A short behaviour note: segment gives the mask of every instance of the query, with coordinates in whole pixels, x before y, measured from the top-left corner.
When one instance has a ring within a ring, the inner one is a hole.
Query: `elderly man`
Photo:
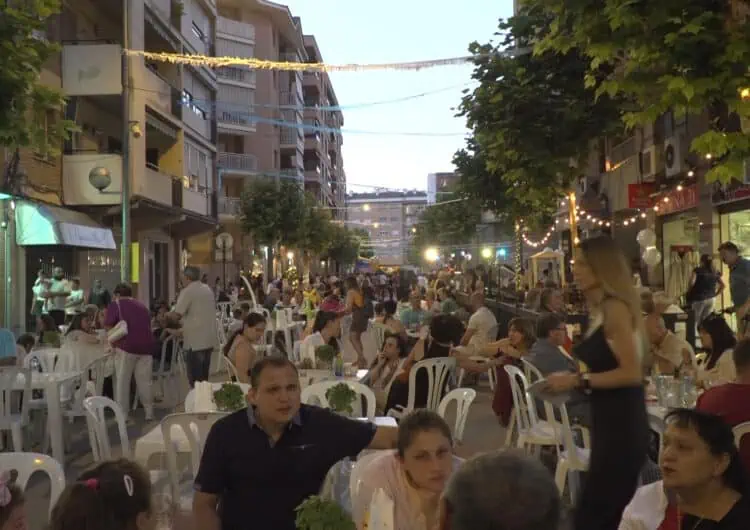
[[[466,352],[468,354],[479,354],[484,346],[489,342],[496,340],[497,336],[490,336],[493,330],[497,335],[497,321],[495,316],[490,309],[485,306],[485,298],[483,292],[474,292],[470,298],[470,302],[473,312],[469,320],[466,331],[461,341],[461,346],[469,346]]]
[[[559,529],[561,505],[558,491],[549,471],[537,460],[515,451],[498,451],[471,458],[452,476],[442,500],[439,530],[555,530]]]
[[[183,340],[189,383],[192,388],[196,381],[204,381],[208,380],[210,368],[211,355],[218,342],[215,323],[216,317],[216,310],[213,292],[209,286],[200,281],[200,272],[197,267],[189,266],[184,269],[183,276],[183,288],[180,292],[174,311],[182,320]]]
[[[677,373],[683,373],[687,375],[695,374],[695,352],[688,342],[667,329],[663,318],[657,312],[645,316],[645,327],[650,343],[654,364],[653,368],[661,374],[671,375]]]

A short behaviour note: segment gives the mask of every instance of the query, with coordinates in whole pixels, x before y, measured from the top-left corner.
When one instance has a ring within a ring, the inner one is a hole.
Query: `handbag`
[[[114,327],[110,329],[107,335],[108,342],[113,343],[118,341],[128,335],[128,327],[127,322],[123,319],[123,315],[119,301],[116,301],[117,306],[120,319]]]

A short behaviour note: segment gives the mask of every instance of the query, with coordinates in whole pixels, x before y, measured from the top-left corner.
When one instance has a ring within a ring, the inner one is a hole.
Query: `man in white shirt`
[[[66,315],[71,316],[82,312],[84,305],[84,292],[80,284],[80,279],[74,278],[71,282],[71,288],[69,296],[67,298],[65,305],[65,311]]]
[[[54,267],[52,278],[47,296],[47,311],[54,320],[57,327],[65,324],[65,311],[67,298],[70,294],[68,285],[64,277],[64,272],[62,267]]]
[[[476,292],[471,295],[470,302],[473,312],[471,316],[465,333],[461,341],[461,345],[469,347],[467,353],[478,354],[484,345],[491,341],[496,340],[496,337],[489,337],[490,333],[497,325],[497,321],[495,316],[490,309],[485,306],[485,300],[484,293],[480,292]]]
[[[48,275],[42,270],[38,270],[38,276],[32,289],[34,296],[34,301],[31,314],[38,317],[45,311],[47,302],[47,294],[49,290],[50,281]]]
[[[180,292],[174,311],[182,320],[183,339],[189,382],[192,388],[197,381],[208,381],[210,369],[211,355],[218,342],[216,326],[216,310],[213,292],[209,286],[200,281],[200,272],[197,267],[187,266],[183,274],[183,288]]]

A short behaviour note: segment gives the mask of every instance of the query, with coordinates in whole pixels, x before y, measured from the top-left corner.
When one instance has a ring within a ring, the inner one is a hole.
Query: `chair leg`
[[[516,410],[512,410],[509,424],[507,428],[506,438],[505,443],[505,447],[508,448],[512,447],[513,433],[516,426]]]
[[[562,497],[564,495],[566,482],[568,473],[568,464],[566,460],[562,458],[558,458],[558,462],[556,467],[555,476],[555,481],[559,492]]]

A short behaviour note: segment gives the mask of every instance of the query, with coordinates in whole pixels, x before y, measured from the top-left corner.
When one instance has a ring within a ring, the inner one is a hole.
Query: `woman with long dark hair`
[[[714,266],[712,258],[707,253],[700,256],[700,265],[694,269],[691,278],[687,295],[687,302],[690,303],[694,313],[696,324],[700,325],[703,320],[713,312],[714,304],[714,299],[723,291],[725,286],[719,273]]]
[[[732,382],[736,376],[736,369],[732,357],[732,352],[737,342],[734,334],[723,316],[719,314],[711,314],[698,325],[698,330],[703,348],[707,350],[707,357],[704,363],[698,369],[698,383],[706,387]]]
[[[309,359],[314,367],[316,361],[315,350],[318,346],[329,345],[339,349],[338,339],[341,334],[341,320],[342,316],[338,313],[321,310],[317,312],[313,323],[312,332],[308,337],[303,340],[300,346],[300,360]]]
[[[575,355],[588,369],[583,373],[555,373],[546,377],[549,391],[565,393],[578,389],[589,394],[592,414],[591,441],[592,445],[588,475],[575,512],[575,530],[612,530],[618,527],[624,509],[634,494],[641,469],[647,461],[649,434],[643,382],[643,358],[646,348],[639,298],[633,285],[630,266],[614,241],[607,235],[584,240],[574,253],[574,274],[576,284],[584,293],[590,313],[589,329],[584,339],[575,349]]]
[[[263,338],[266,328],[266,320],[263,314],[251,312],[245,319],[241,328],[234,333],[227,341],[224,347],[224,353],[234,365],[237,371],[237,376],[240,383],[249,383],[249,372],[257,358],[257,353],[254,346]]]

